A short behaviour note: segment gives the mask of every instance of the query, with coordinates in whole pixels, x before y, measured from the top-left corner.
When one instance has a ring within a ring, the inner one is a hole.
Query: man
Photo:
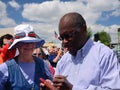
[[[61,18],[59,25],[59,32],[62,42],[63,46],[68,49],[69,52],[65,53],[57,65],[53,82],[54,87],[58,90],[120,90],[120,79],[118,63],[117,57],[112,50],[108,47],[100,43],[96,42],[94,42],[88,37],[87,32],[87,27],[86,22],[82,16],[79,13],[73,12],[69,13],[68,13]]]

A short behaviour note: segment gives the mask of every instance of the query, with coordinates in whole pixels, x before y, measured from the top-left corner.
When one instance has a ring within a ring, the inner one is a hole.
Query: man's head
[[[83,47],[87,40],[88,39],[87,32],[86,27],[87,29],[86,23],[84,19],[79,13],[73,12],[72,13],[68,13],[63,16],[60,21],[59,26],[59,31],[60,37],[62,41],[62,45],[67,48],[68,48],[68,50],[71,54],[75,56],[77,52],[77,50],[81,49]]]

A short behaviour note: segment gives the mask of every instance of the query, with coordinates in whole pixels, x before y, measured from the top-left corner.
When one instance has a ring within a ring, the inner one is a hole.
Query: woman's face
[[[32,55],[33,52],[35,48],[36,44],[36,43],[31,42],[33,43],[28,43],[20,42],[18,46],[19,54],[26,55]]]
[[[9,43],[11,41],[9,39],[5,38],[3,40],[3,46]]]
[[[33,54],[35,56],[42,59],[43,58],[42,55],[40,48],[36,48],[38,49],[34,49]]]

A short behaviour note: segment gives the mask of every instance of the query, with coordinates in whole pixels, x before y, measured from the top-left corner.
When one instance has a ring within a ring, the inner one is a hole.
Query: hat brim
[[[15,39],[8,49],[12,49],[17,47],[15,45],[20,42],[24,42],[27,43],[32,42],[36,42],[36,48],[38,48],[42,46],[45,42],[45,40],[31,37],[23,37],[25,38]]]

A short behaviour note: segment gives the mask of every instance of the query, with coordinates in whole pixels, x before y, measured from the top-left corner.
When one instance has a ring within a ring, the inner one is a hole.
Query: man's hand
[[[46,90],[55,90],[54,86],[51,84],[53,84],[52,81],[51,81],[48,79],[44,80],[43,78],[40,78],[41,83],[40,84],[41,87],[46,87]]]
[[[55,90],[72,90],[73,85],[66,79],[67,76],[58,75],[54,77],[53,80],[53,85],[55,88]]]

